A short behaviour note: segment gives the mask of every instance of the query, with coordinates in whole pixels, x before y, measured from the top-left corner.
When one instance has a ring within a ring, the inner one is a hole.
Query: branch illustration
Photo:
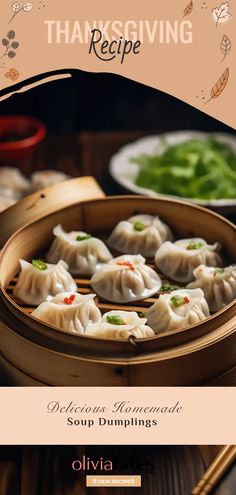
[[[9,24],[10,24],[17,14],[18,14],[23,11],[24,12],[30,12],[32,10],[33,6],[32,4],[28,2],[24,4],[23,4],[22,8],[18,2],[16,2],[12,4],[12,8],[13,14],[9,22]]]
[[[8,58],[13,58],[16,56],[16,52],[15,51],[19,46],[19,42],[15,40],[15,32],[14,30],[10,30],[7,34],[7,37],[2,39],[2,44],[5,48],[5,52],[4,53],[1,57],[2,58],[6,56],[10,57]]]

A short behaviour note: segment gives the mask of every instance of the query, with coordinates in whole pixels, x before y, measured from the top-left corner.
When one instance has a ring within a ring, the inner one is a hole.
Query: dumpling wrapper
[[[0,197],[7,198],[15,201],[16,202],[19,198],[19,197],[16,192],[9,187],[7,188],[2,188],[0,183]]]
[[[186,286],[190,289],[201,288],[203,291],[211,312],[216,312],[223,308],[228,304],[233,301],[236,297],[236,265],[233,265],[223,268],[208,267],[204,265],[201,265],[194,270],[193,274],[196,280],[192,282]]]
[[[9,167],[5,166],[7,167],[0,167],[0,188],[3,189],[8,189],[12,190],[16,199],[19,199],[23,194],[27,192],[30,186],[30,183],[28,179],[21,173],[19,169],[13,167]]]
[[[19,275],[18,280],[13,292],[14,296],[26,303],[30,305],[36,306],[51,299],[59,293],[67,291],[77,291],[77,285],[68,271],[68,264],[61,260],[56,264],[47,264],[48,269],[40,270],[27,261],[21,259],[20,261],[21,271]]]
[[[49,302],[45,302],[39,305],[37,309],[33,311],[32,316],[48,324],[55,326],[60,330],[63,330],[70,333],[84,334],[87,327],[92,323],[98,323],[101,319],[101,314],[99,309],[94,302],[95,294],[83,295],[77,293],[65,292],[56,296]],[[71,304],[65,303],[72,297],[74,298]]]
[[[56,170],[52,170],[48,169],[50,170],[45,170],[34,172],[31,176],[31,186],[30,191],[33,192],[58,184],[69,179],[70,177],[64,173]]]
[[[124,221],[119,222],[111,234],[107,241],[108,245],[117,251],[124,253],[136,254],[140,254],[148,258],[153,258],[157,250],[165,240],[173,240],[173,236],[168,226],[160,220],[158,216],[147,215],[143,214],[144,215],[136,215]],[[135,225],[140,226],[144,225],[146,227],[142,230],[136,230]]]
[[[16,200],[10,197],[2,196],[0,194],[0,213],[4,211],[15,204],[16,202]]]
[[[100,239],[93,237],[80,241],[75,240],[79,236],[86,236],[87,234],[81,231],[74,231],[67,233],[62,229],[61,225],[58,225],[54,228],[53,232],[56,237],[53,242],[51,247],[47,255],[47,260],[52,263],[56,263],[60,259],[66,261],[69,267],[69,271],[73,274],[92,275],[96,269],[100,267],[102,263],[105,263],[112,259],[112,255],[104,243]]]
[[[162,294],[158,299],[149,309],[147,313],[147,324],[153,329],[156,334],[162,333],[166,333],[171,331],[183,329],[200,322],[207,318],[210,314],[208,305],[204,297],[204,292],[200,289],[191,290],[189,289],[181,289],[170,292],[170,294]],[[186,298],[190,301],[176,308],[171,299],[174,297]]]
[[[167,241],[157,250],[155,257],[155,264],[167,277],[175,281],[183,283],[188,283],[194,279],[193,270],[202,263],[209,266],[222,266],[223,260],[218,252],[220,247],[218,243],[211,245],[201,238],[192,238],[186,239],[179,240],[174,243]],[[192,244],[203,244],[199,249],[187,249]]]
[[[98,338],[105,339],[127,339],[132,336],[136,338],[143,338],[154,337],[155,335],[154,331],[146,325],[147,319],[145,318],[140,318],[136,312],[116,311],[114,310],[104,314],[100,322],[89,325],[86,330],[85,335]],[[106,318],[116,318],[117,316],[121,318],[124,322],[124,324],[113,324],[108,322]]]
[[[150,297],[158,292],[162,284],[160,277],[152,268],[145,264],[146,259],[139,255],[124,255],[113,259],[96,271],[91,280],[91,284],[94,291],[101,297],[107,300],[118,303],[127,303],[144,299]]]

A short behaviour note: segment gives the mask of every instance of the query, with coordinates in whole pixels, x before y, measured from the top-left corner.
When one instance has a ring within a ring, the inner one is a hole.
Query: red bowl
[[[22,164],[25,160],[30,158],[39,144],[44,138],[46,134],[46,128],[43,123],[33,117],[17,115],[11,115],[7,116],[0,116],[0,162],[6,164],[13,164],[18,165]]]

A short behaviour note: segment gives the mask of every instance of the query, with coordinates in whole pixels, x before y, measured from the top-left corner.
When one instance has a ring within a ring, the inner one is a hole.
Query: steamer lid
[[[37,220],[42,218],[47,215],[63,208],[77,203],[81,201],[85,201],[91,199],[96,199],[104,197],[104,193],[96,181],[93,177],[88,176],[69,180],[34,193],[26,197],[1,213],[0,214],[0,248],[2,248],[9,238],[20,228]]]

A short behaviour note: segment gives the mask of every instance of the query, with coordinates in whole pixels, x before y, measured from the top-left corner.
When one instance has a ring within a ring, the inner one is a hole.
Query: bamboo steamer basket
[[[66,230],[84,230],[106,238],[118,221],[129,217],[136,213],[158,214],[170,227],[178,238],[195,236],[204,238],[209,242],[219,241],[223,248],[223,254],[226,262],[235,262],[236,230],[233,224],[216,214],[198,206],[177,200],[149,198],[140,196],[103,197],[101,190],[97,189],[92,179],[86,178],[86,185],[80,198],[78,193],[68,197],[70,186],[69,182],[53,187],[43,193],[47,200],[47,206],[42,209],[40,202],[26,211],[27,223],[13,234],[2,249],[0,271],[1,293],[0,320],[0,363],[3,371],[9,382],[15,385],[84,386],[155,386],[236,385],[236,300],[202,322],[187,329],[157,336],[148,339],[112,340],[104,340],[68,334],[44,323],[30,316],[31,308],[18,304],[13,298],[11,293],[19,268],[19,258],[31,259],[36,256],[45,253],[53,238],[52,228],[60,222]],[[98,300],[101,312],[119,308],[144,311],[154,301],[150,299],[130,305],[121,306]],[[21,203],[7,210],[8,223],[15,209],[20,208],[22,225],[25,221],[24,208],[28,202],[35,204],[34,195],[29,199],[25,198],[25,206]],[[91,291],[89,280],[78,278],[77,282],[80,292],[87,293]],[[4,241],[9,233],[9,227],[3,235]],[[79,190],[83,178],[76,181]],[[57,205],[52,201],[57,197]],[[61,207],[60,198],[64,201]],[[63,194],[66,187],[67,195]]]

